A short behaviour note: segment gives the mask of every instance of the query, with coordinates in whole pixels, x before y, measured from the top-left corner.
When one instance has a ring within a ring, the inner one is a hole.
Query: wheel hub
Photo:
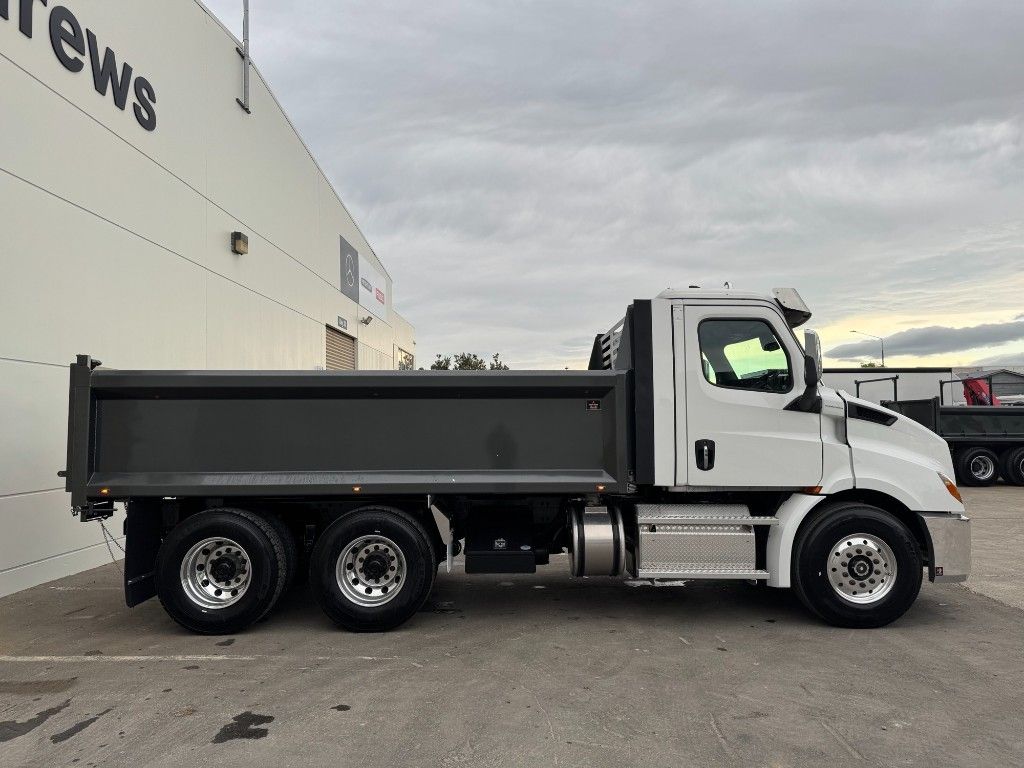
[[[208,538],[195,543],[186,553],[181,562],[180,575],[183,590],[187,598],[204,609],[220,609],[232,605],[242,598],[251,582],[250,558],[245,550],[236,542],[229,539]]]
[[[379,551],[375,551],[367,555],[360,566],[360,570],[367,579],[378,580],[385,576],[389,569],[391,560],[388,554]]]
[[[874,569],[870,559],[864,556],[855,556],[848,562],[848,568],[850,575],[857,579],[864,579],[869,577],[874,573]]]
[[[970,470],[972,475],[979,481],[988,481],[995,473],[995,463],[987,456],[982,455],[974,457],[970,464]]]
[[[833,589],[843,600],[856,604],[874,603],[884,598],[892,589],[897,577],[897,565],[893,551],[882,539],[872,534],[856,534],[844,538],[835,543],[829,553],[826,574]]]
[[[236,572],[236,568],[233,561],[227,558],[221,557],[214,561],[210,567],[210,571],[217,582],[228,582],[233,578]]]
[[[404,585],[407,572],[406,560],[400,548],[389,538],[375,534],[357,538],[342,549],[336,565],[336,580],[343,596],[355,604],[366,607],[375,607],[391,601]]]

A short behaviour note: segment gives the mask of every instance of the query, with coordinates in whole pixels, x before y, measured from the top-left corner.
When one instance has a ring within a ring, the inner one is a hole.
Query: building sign
[[[339,236],[340,240],[340,291],[354,302],[359,303],[360,299],[359,282],[359,254],[344,237]]]
[[[360,258],[359,271],[359,304],[382,320],[387,321],[387,283],[382,274],[366,259]]]
[[[148,132],[156,129],[156,93],[152,85],[145,77],[137,76],[129,63],[118,63],[116,53],[108,47],[103,46],[103,50],[95,32],[91,29],[83,28],[76,16],[65,6],[55,5],[50,9],[47,23],[51,47],[60,64],[71,73],[81,73],[88,61],[94,89],[104,98],[111,91],[114,104],[121,112],[126,110],[130,95],[134,96],[132,110],[138,124]],[[39,3],[34,0],[0,0],[0,19],[11,21],[12,7],[17,11],[19,31],[28,38],[33,39],[35,12],[45,12],[46,2]]]
[[[343,294],[380,319],[387,321],[387,283],[385,278],[372,262],[359,255],[358,251],[343,237],[339,235],[340,245],[340,289]]]

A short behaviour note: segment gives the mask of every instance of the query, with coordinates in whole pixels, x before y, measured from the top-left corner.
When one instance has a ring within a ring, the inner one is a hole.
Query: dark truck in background
[[[942,437],[950,446],[958,483],[967,486],[987,486],[995,483],[1000,476],[1005,482],[1016,485],[1024,485],[1024,407],[997,405],[947,405],[941,396],[923,399],[882,401],[883,406],[911,418]]]

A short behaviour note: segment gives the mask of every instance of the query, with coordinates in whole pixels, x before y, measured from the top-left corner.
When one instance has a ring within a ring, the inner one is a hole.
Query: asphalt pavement
[[[169,620],[155,599],[133,609],[124,608],[118,566],[113,564],[0,599],[0,765],[313,766],[758,766],[1007,766],[1024,764],[1024,595],[1018,576],[1024,551],[1024,488],[996,487],[967,493],[974,534],[975,571],[968,585],[925,583],[919,601],[903,619],[884,629],[855,631],[831,628],[808,616],[789,592],[744,584],[702,584],[685,587],[633,587],[612,579],[571,580],[563,557],[533,575],[488,576],[440,573],[431,601],[415,619],[392,633],[355,635],[334,629],[300,586],[268,620],[232,638],[189,635]]]

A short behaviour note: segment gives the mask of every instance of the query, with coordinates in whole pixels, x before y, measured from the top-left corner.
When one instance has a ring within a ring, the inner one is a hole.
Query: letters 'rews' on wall
[[[119,70],[115,52],[106,46],[102,54],[96,35],[92,30],[83,28],[73,13],[66,6],[56,5],[50,11],[48,22],[50,42],[55,56],[66,69],[73,73],[81,72],[85,66],[83,58],[88,57],[95,90],[104,97],[111,90],[115,106],[122,111],[126,110],[129,93],[135,94],[132,110],[140,126],[149,132],[156,129],[156,95],[153,86],[145,77],[135,76],[133,68],[125,62]],[[16,0],[19,14],[19,30],[28,38],[33,38],[33,12],[38,4],[48,6],[48,0]],[[9,20],[11,0],[0,0],[0,19]]]

